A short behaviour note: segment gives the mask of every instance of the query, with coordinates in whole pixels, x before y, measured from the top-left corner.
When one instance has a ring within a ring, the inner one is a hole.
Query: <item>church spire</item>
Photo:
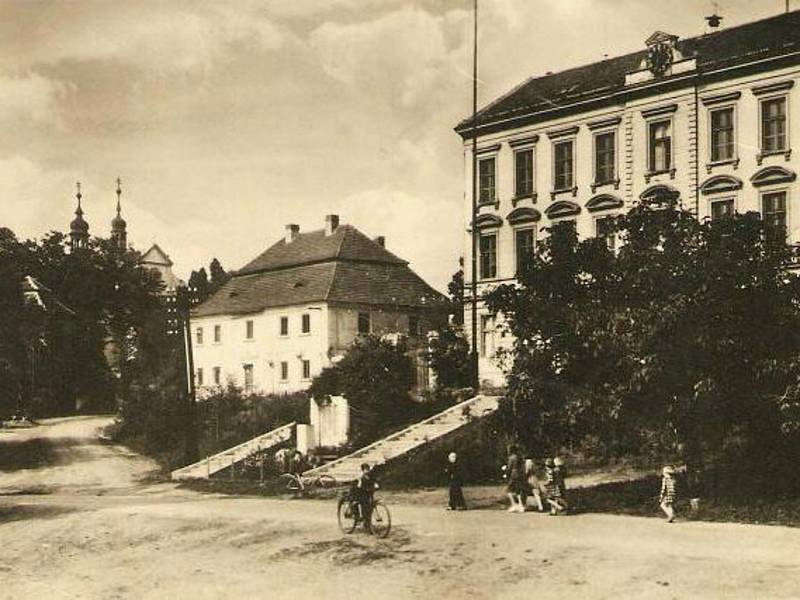
[[[112,220],[111,227],[111,238],[115,241],[118,248],[124,250],[127,246],[126,222],[121,215],[121,197],[122,193],[121,184],[121,179],[118,177],[116,181],[117,186],[116,191],[117,198],[116,217]]]
[[[74,251],[80,248],[85,248],[88,243],[89,235],[89,224],[83,217],[83,212],[81,204],[82,197],[81,188],[81,184],[78,180],[76,183],[76,192],[77,206],[75,212],[76,217],[70,224],[70,241],[72,250]]]

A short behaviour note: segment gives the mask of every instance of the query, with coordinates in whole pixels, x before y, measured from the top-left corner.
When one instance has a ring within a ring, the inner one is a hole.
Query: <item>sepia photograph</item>
[[[800,0],[0,0],[0,600],[192,600],[800,599],[800,156]]]

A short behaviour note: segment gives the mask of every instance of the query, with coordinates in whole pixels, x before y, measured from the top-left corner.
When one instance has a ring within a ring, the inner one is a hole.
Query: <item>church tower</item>
[[[121,196],[122,192],[121,187],[121,181],[118,177],[116,181],[117,185],[116,191],[117,197],[116,217],[111,221],[111,238],[119,249],[124,251],[127,246],[126,222],[121,216]]]
[[[75,211],[76,216],[70,224],[70,240],[71,248],[73,252],[80,248],[84,248],[88,245],[89,235],[89,224],[83,217],[83,211],[81,205],[82,194],[81,193],[81,184],[77,181],[76,188],[77,207]]]

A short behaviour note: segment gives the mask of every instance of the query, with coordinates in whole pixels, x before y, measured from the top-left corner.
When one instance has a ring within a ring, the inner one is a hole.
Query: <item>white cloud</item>
[[[318,54],[324,70],[331,77],[344,83],[397,101],[401,106],[411,107],[430,100],[430,96],[442,79],[445,72],[451,69],[451,52],[445,33],[446,19],[415,8],[407,7],[369,21],[343,24],[327,22],[310,33],[309,43]]]
[[[31,120],[39,122],[58,123],[56,110],[57,100],[69,90],[67,85],[44,77],[36,73],[29,73],[21,76],[0,76],[0,122],[11,122],[21,120]]]

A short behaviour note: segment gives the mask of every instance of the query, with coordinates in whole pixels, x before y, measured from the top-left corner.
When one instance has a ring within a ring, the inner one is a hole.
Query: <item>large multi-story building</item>
[[[286,393],[308,388],[313,377],[345,351],[359,335],[403,334],[415,339],[439,325],[446,316],[442,309],[444,298],[410,269],[408,263],[386,249],[384,237],[370,239],[351,225],[340,225],[338,215],[327,215],[324,229],[301,234],[297,225],[287,225],[284,237],[234,274],[231,280],[192,312],[192,328],[196,385],[206,390],[232,381],[247,392]]]
[[[475,223],[466,223],[465,247],[469,256],[472,226],[477,228],[479,247],[479,295],[498,283],[514,280],[519,264],[528,258],[549,225],[566,220],[573,222],[580,237],[601,236],[612,246],[617,244],[608,220],[644,198],[672,197],[702,220],[736,212],[756,211],[791,243],[800,242],[800,199],[795,181],[800,159],[792,146],[800,141],[800,96],[796,84],[800,74],[800,12],[796,11],[684,40],[660,31],[650,36],[638,52],[527,80],[477,113],[477,122],[467,118],[455,128],[464,140],[467,200],[471,200],[473,127],[477,132],[478,198],[479,214]],[[479,350],[481,379],[503,383],[502,372],[492,357],[498,345],[509,342],[498,335],[493,319],[479,303]],[[472,329],[469,303],[465,315],[467,332]],[[465,281],[472,281],[468,264]]]

